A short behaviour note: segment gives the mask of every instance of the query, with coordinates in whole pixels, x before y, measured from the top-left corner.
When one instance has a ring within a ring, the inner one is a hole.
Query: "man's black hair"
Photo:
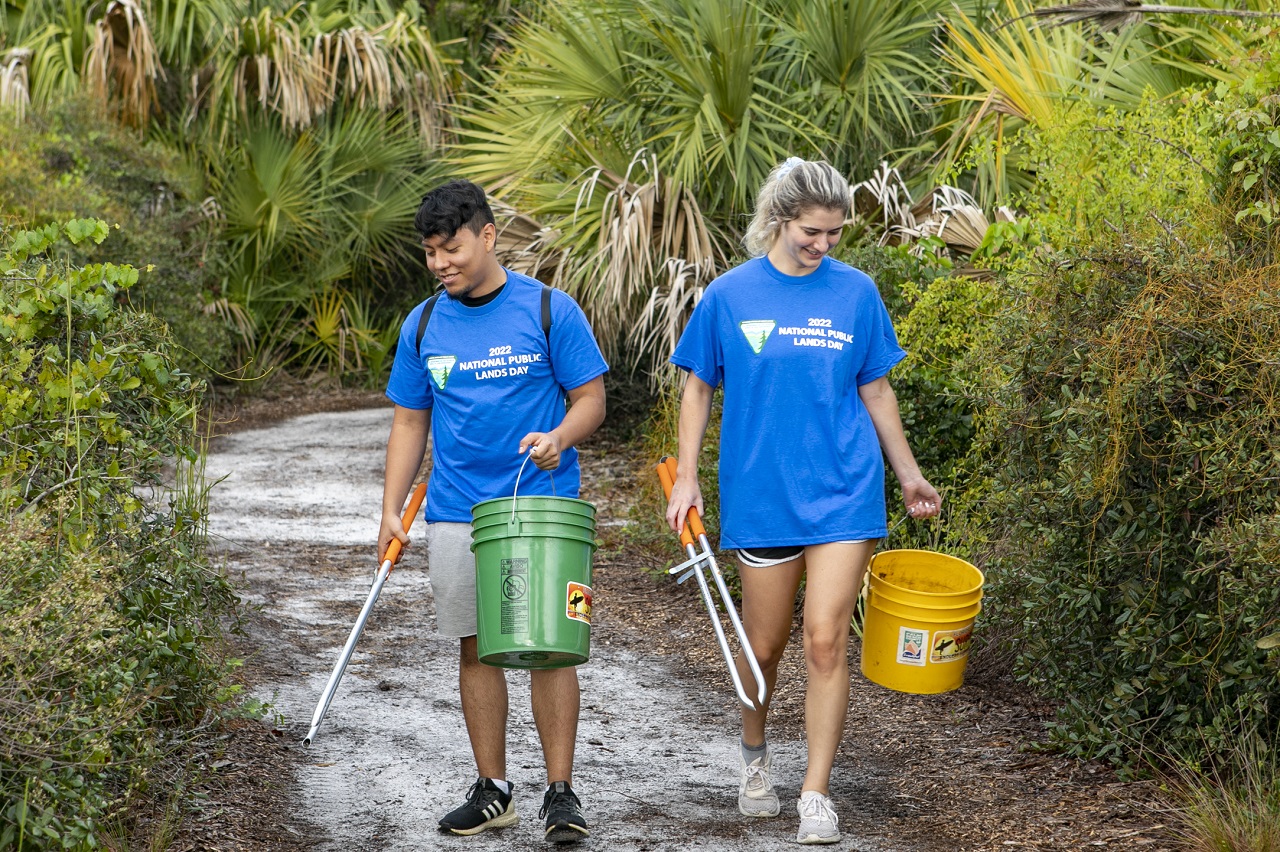
[[[461,227],[465,226],[478,235],[485,225],[495,223],[494,215],[482,188],[467,180],[455,179],[430,191],[423,197],[415,218],[415,226],[423,240],[439,236],[447,240],[451,239]]]

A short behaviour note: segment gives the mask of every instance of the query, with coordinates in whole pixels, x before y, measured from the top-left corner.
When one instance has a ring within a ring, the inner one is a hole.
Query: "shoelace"
[[[768,769],[762,764],[753,763],[747,764],[745,772],[745,785],[747,789],[754,790],[761,790],[765,789],[769,786],[768,775]]]
[[[838,817],[830,805],[826,797],[815,796],[801,800],[801,818],[810,818],[820,821],[828,821],[833,824],[838,824]]]
[[[469,790],[467,804],[478,809],[482,808],[490,802],[499,798],[498,791],[487,790],[481,781],[476,781]]]
[[[553,792],[551,798],[545,802],[539,813],[539,818],[545,818],[548,813],[554,810],[561,799],[566,800],[571,807],[576,805],[574,794],[567,792]]]

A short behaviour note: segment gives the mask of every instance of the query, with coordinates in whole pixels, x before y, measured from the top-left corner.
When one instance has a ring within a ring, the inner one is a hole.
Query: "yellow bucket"
[[[966,561],[946,555],[920,550],[888,550],[873,556],[868,572],[860,670],[871,681],[887,688],[914,694],[935,694],[954,690],[962,684],[975,619],[981,608],[983,573]]]

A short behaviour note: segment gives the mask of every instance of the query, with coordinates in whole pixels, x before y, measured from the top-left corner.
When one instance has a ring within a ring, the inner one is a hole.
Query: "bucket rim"
[[[564,497],[549,495],[523,495],[519,496],[501,497],[478,502],[470,508],[474,518],[482,507],[491,507],[496,508],[501,505],[501,511],[509,511],[513,502],[536,500],[546,500],[555,501],[561,505],[571,504],[584,507],[594,516],[596,510],[593,503],[579,498]],[[580,511],[572,514],[582,514]]]
[[[901,548],[877,552],[872,557],[867,567],[868,585],[879,584],[914,595],[938,599],[951,598],[981,592],[985,583],[985,574],[981,569],[966,560],[947,554],[929,550]],[[874,568],[876,559],[897,554],[921,554],[933,558],[939,558],[949,561],[959,563],[977,574],[977,584],[967,588],[955,591],[941,592],[932,592],[914,589],[891,582],[875,575]]]
[[[974,624],[983,610],[982,602],[978,602],[952,609],[948,612],[940,609],[917,607],[880,596],[874,599],[868,598],[868,613],[872,609],[896,618],[931,625],[931,630],[946,629],[942,625],[959,625]],[[912,609],[918,612],[907,612]],[[924,613],[918,610],[929,610]]]

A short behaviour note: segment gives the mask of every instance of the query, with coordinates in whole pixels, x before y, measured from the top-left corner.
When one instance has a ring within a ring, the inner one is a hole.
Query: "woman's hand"
[[[696,477],[678,477],[673,486],[666,512],[667,521],[671,529],[678,533],[683,529],[686,517],[690,508],[695,508],[701,517],[703,513],[703,500]]]
[[[940,495],[928,481],[922,477],[902,482],[902,491],[904,503],[910,516],[919,519],[937,516],[941,510],[942,499]]]

